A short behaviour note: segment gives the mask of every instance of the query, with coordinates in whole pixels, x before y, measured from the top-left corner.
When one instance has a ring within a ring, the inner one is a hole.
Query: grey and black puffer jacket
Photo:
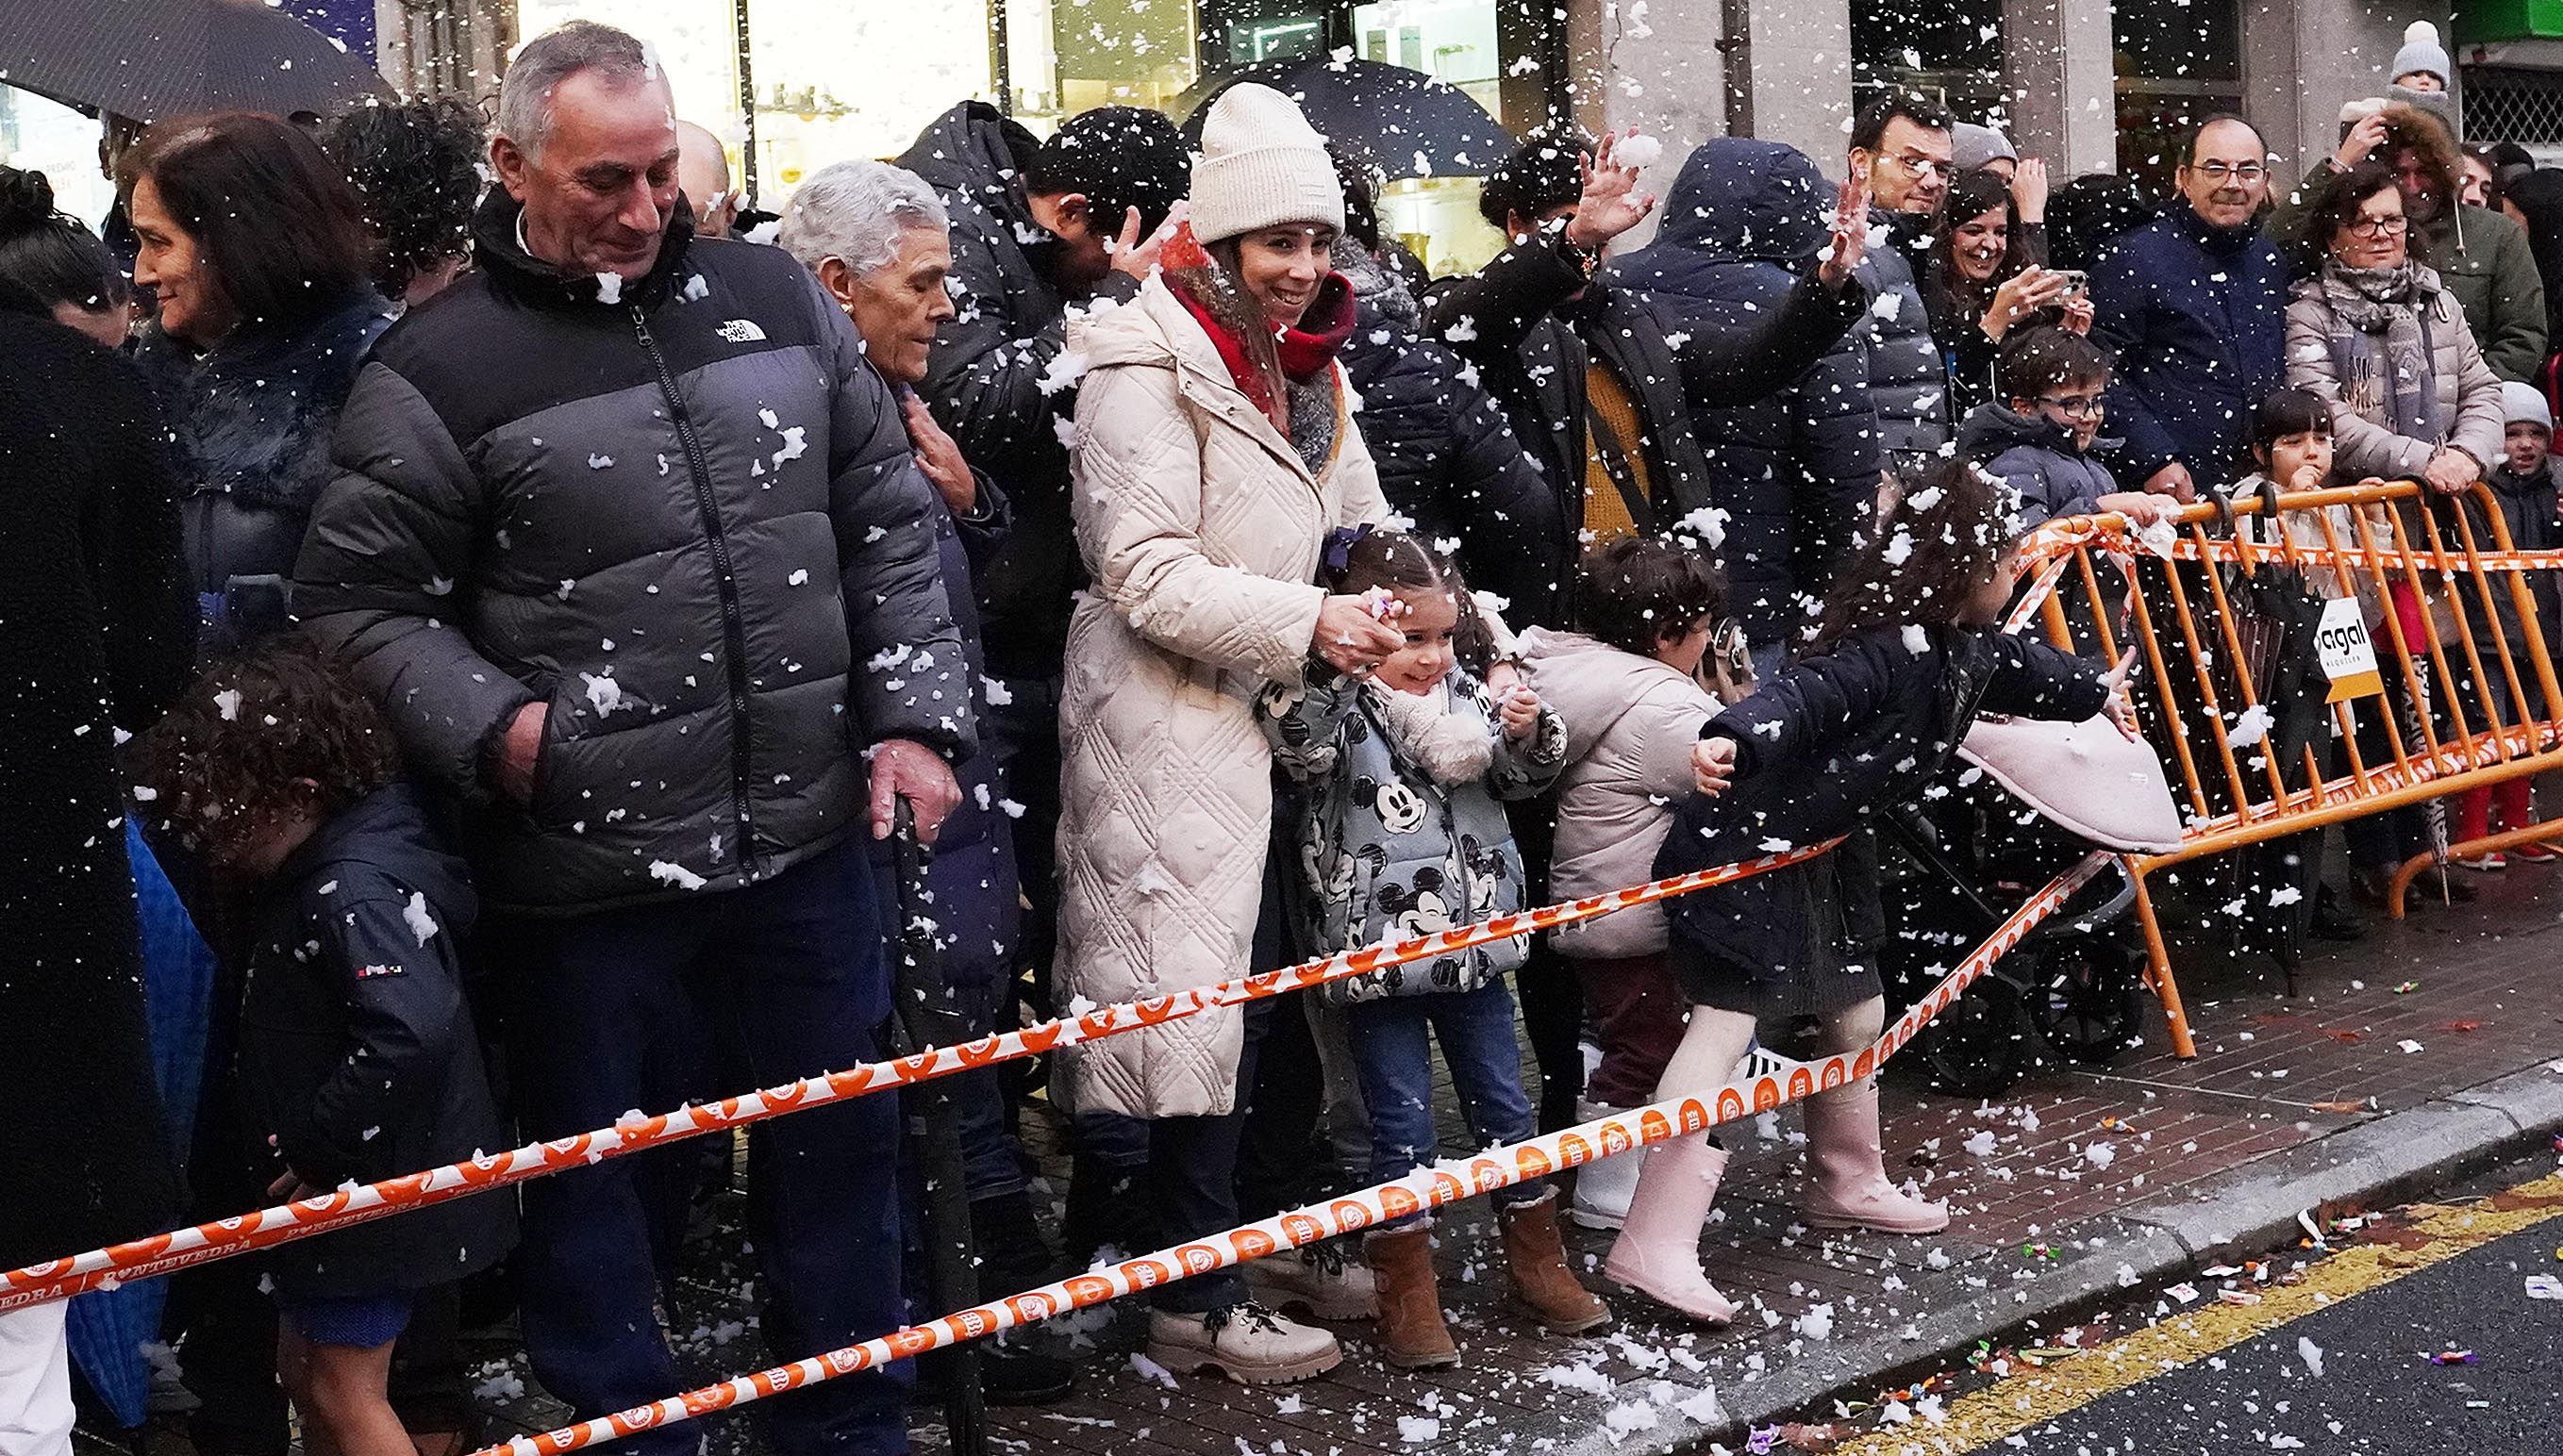
[[[1873,239],[1882,227],[1888,238],[1868,248],[1858,273],[1877,301],[1856,330],[1868,352],[1871,401],[1876,416],[1880,450],[1890,460],[1897,455],[1936,454],[1952,440],[1947,366],[1931,333],[1928,309],[1918,284],[1928,238],[1926,219],[1873,210]]]
[[[383,703],[416,769],[473,805],[473,858],[484,896],[506,909],[572,912],[763,879],[844,837],[865,803],[864,744],[903,737],[961,758],[975,744],[963,637],[939,561],[948,519],[916,464],[901,419],[847,318],[788,254],[743,243],[695,242],[682,208],[648,276],[610,288],[529,258],[517,241],[518,207],[495,191],[475,222],[479,270],[386,332],[353,389],[336,437],[337,477],[320,500],[297,570],[297,607]],[[528,702],[549,707],[529,807],[496,801],[484,776],[491,746]]]

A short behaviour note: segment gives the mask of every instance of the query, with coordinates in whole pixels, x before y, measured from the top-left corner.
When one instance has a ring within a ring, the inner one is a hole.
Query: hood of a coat
[[[1668,193],[1655,246],[1675,245],[1719,261],[1755,261],[1795,264],[1814,256],[1827,241],[1835,192],[1806,154],[1782,143],[1745,137],[1715,137],[1692,152]]]
[[[983,100],[961,101],[933,120],[895,162],[943,194],[968,197],[1005,231],[1049,287],[1045,253],[1056,245],[1056,238],[1035,219],[1026,197],[1025,180],[1031,160],[1039,149],[1039,139],[1020,123]]]
[[[1971,412],[1958,428],[1957,445],[1962,455],[1987,461],[2010,448],[2025,446],[2070,456],[2096,455],[2116,449],[2122,443],[2099,436],[2087,452],[2076,447],[2070,430],[2040,415],[2024,415],[1997,401]]]
[[[479,904],[463,859],[440,846],[414,791],[406,783],[396,782],[373,791],[344,807],[290,855],[277,873],[280,883],[327,882],[346,866],[355,865],[411,888],[436,909],[436,921],[412,925],[422,940],[439,933],[459,943],[477,918]]]
[[[1522,635],[1518,643],[1529,682],[1542,701],[1556,711],[1567,728],[1566,764],[1573,765],[1586,759],[1649,690],[1683,681],[1678,671],[1653,659],[1626,652],[1585,635],[1535,627]]]
[[[1361,327],[1374,327],[1379,320],[1412,331],[1420,321],[1420,304],[1403,279],[1348,235],[1337,238],[1332,251],[1333,270],[1349,283],[1360,312]]]
[[[652,269],[640,280],[616,280],[609,298],[606,274],[568,272],[530,255],[519,241],[518,224],[524,209],[503,187],[492,187],[472,223],[476,265],[491,275],[493,283],[510,295],[544,304],[634,303],[649,307],[672,295],[688,268],[688,253],[693,239],[693,218],[688,202],[680,195]]]

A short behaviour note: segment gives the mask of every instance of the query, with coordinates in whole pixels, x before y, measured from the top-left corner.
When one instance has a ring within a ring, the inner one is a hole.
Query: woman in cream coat
[[[1084,364],[1072,447],[1078,546],[1093,581],[1071,621],[1063,708],[1062,932],[1056,976],[1067,993],[1102,1004],[1171,995],[1248,975],[1273,817],[1270,754],[1252,713],[1266,682],[1297,683],[1313,654],[1358,673],[1405,644],[1362,598],[1332,597],[1313,584],[1330,529],[1383,519],[1387,511],[1333,350],[1350,332],[1354,301],[1327,260],[1344,215],[1336,175],[1319,139],[1285,96],[1243,83],[1224,92],[1206,120],[1188,222],[1135,301],[1072,324],[1069,347]],[[1165,1243],[1214,1234],[1237,1221],[1233,1182],[1249,1010],[1222,1009],[1080,1046],[1066,1062],[1072,1106],[1150,1120],[1148,1197]],[[1241,1281],[1225,1270],[1167,1286],[1151,1314],[1150,1356],[1177,1372],[1212,1367],[1254,1384],[1310,1377],[1340,1361],[1332,1336],[1247,1303]]]

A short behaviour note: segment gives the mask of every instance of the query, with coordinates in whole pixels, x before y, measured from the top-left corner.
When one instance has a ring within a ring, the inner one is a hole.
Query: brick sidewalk
[[[1133,1365],[1134,1321],[1096,1317],[1076,1339],[1089,1354],[1081,1394],[1060,1406],[990,1412],[997,1450],[1126,1456],[1351,1456],[1412,1451],[1604,1450],[1682,1414],[1715,1422],[1713,1390],[1734,1394],[1786,1368],[1803,1372],[1853,1336],[1906,1330],[1926,1312],[2038,1279],[2049,1262],[2092,1253],[2115,1214],[2188,1191],[2207,1200],[2246,1164],[2563,1055],[2563,1005],[2554,996],[2563,872],[2524,866],[2473,881],[2485,892],[2476,906],[2423,910],[2399,926],[2372,917],[2368,941],[2310,953],[2293,1001],[2277,997],[2275,975],[2193,956],[2184,979],[2200,1055],[2184,1063],[2164,1050],[2158,1013],[2147,1042],[2106,1068],[2044,1068],[1989,1105],[1930,1096],[1906,1070],[1888,1079],[1888,1157],[1959,1213],[1947,1234],[1925,1239],[1815,1234],[1793,1223],[1789,1198],[1804,1171],[1794,1110],[1746,1124],[1727,1140],[1739,1152],[1712,1235],[1713,1276],[1746,1310],[1733,1332],[1702,1335],[1663,1321],[1633,1296],[1618,1299],[1619,1322],[1599,1338],[1549,1341],[1504,1307],[1489,1228],[1476,1209],[1446,1219],[1442,1241],[1443,1285],[1465,1361],[1457,1369],[1405,1374],[1377,1364],[1364,1326],[1341,1327],[1348,1359],[1334,1375],[1290,1389],[1247,1389],[1214,1380],[1149,1376]],[[689,1376],[707,1380],[752,1365],[757,1346],[738,1306],[732,1260],[723,1257],[691,1283],[677,1315]],[[495,1344],[479,1349],[496,1435],[558,1424],[564,1412],[523,1379],[521,1362]],[[1571,1251],[1596,1284],[1605,1237],[1576,1233]],[[752,1448],[744,1419],[713,1420],[716,1447]],[[938,1413],[915,1411],[918,1450],[942,1449]],[[2315,1104],[2369,1102],[2375,1111],[2314,1111]]]

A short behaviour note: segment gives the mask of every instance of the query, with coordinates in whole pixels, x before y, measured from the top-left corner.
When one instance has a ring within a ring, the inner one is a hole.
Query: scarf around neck
[[[1278,409],[1268,380],[1256,366],[1245,339],[1184,286],[1168,288],[1206,332],[1235,383],[1264,417],[1277,423],[1311,475],[1322,472],[1333,455],[1339,437],[1334,362],[1357,323],[1358,307],[1351,286],[1341,274],[1330,273],[1298,322],[1276,331],[1275,341],[1287,395]],[[1169,271],[1202,270],[1224,288],[1234,286],[1219,264],[1194,240],[1187,225],[1168,243],[1160,259]]]
[[[2405,438],[2441,445],[2449,425],[2438,405],[2428,312],[2437,292],[2435,277],[2408,261],[2389,269],[2354,269],[2326,257],[2318,284],[2332,318],[2328,342],[2343,401],[2358,415],[2383,425]]]

